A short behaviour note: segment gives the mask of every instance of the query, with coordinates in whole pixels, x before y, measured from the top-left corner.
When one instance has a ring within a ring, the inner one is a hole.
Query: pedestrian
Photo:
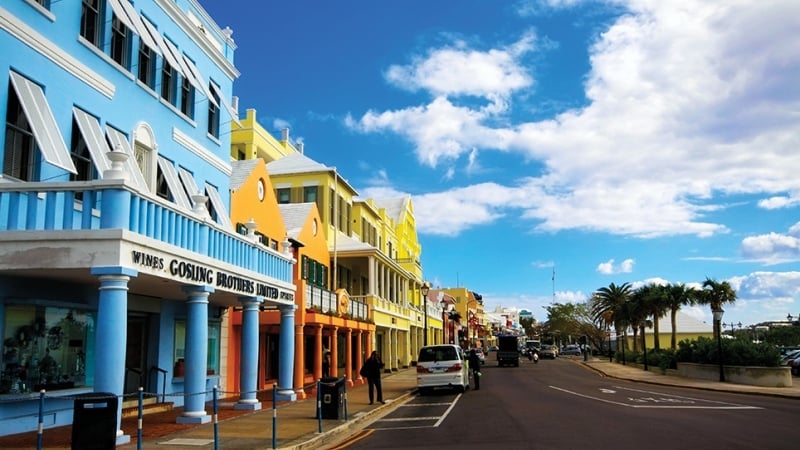
[[[367,378],[368,383],[369,403],[371,406],[374,402],[375,396],[375,390],[377,393],[377,401],[384,404],[381,381],[381,372],[383,369],[384,365],[377,351],[373,351],[370,356],[365,362],[361,370],[361,375]]]
[[[324,353],[322,363],[322,378],[326,378],[330,377],[330,369],[331,357],[330,352],[326,350]]]
[[[471,349],[468,358],[468,364],[473,376],[474,386],[475,391],[480,389],[480,380],[481,374],[480,370],[481,366],[480,359],[475,349]]]

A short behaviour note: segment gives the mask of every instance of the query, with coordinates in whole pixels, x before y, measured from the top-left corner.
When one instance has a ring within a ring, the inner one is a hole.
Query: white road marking
[[[444,420],[447,417],[463,394],[458,394],[457,396],[451,404],[451,405],[442,415],[440,419],[437,423],[432,426],[434,427],[438,427]]]
[[[583,394],[554,386],[548,386],[551,388],[566,393],[577,396],[602,402],[626,407],[635,408],[666,409],[718,409],[733,410],[756,409],[763,409],[759,407],[732,404],[721,402],[716,402],[704,400],[699,400],[702,401],[712,403],[716,403],[727,406],[717,406],[673,405],[634,405],[622,402],[613,401],[601,398]]]
[[[609,389],[602,388],[601,387],[600,392],[605,393],[616,393],[616,391]]]
[[[396,418],[380,419],[375,422],[391,422],[412,421],[419,421],[432,420],[436,420],[440,418],[440,416],[432,416],[428,417],[414,417]]]

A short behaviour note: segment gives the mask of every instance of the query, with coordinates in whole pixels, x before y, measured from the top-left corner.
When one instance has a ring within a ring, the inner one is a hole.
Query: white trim
[[[70,153],[59,130],[52,112],[48,104],[43,91],[39,85],[12,71],[8,73],[28,122],[31,128],[36,142],[43,158],[46,162],[75,174],[77,171],[72,161]]]
[[[232,62],[216,48],[211,46],[201,34],[199,30],[189,19],[174,0],[154,0],[157,5],[179,26],[184,33],[191,37],[194,42],[217,66],[232,81],[239,77],[240,74]],[[219,28],[217,24],[209,17],[203,8],[199,6],[195,0],[190,0],[190,2],[197,12],[203,12],[205,19],[216,27],[215,34],[220,37],[223,33]],[[232,39],[225,43],[234,51],[236,47]]]
[[[94,165],[98,172],[99,178],[102,179],[104,172],[112,167],[106,155],[109,150],[108,144],[105,139],[100,125],[97,119],[93,116],[82,110],[77,107],[73,106],[73,115],[91,155]]]
[[[183,59],[186,64],[186,66],[190,73],[190,76],[194,78],[200,87],[198,88],[208,99],[212,103],[219,108],[219,105],[212,95],[208,86],[204,79],[197,69],[193,61],[184,54],[182,54]]]
[[[217,169],[229,178],[232,173],[232,168],[229,162],[222,159],[195,141],[189,136],[177,128],[173,126],[173,140],[180,145],[193,153]]]
[[[168,53],[172,56],[167,58],[170,59],[170,66],[174,63],[178,65],[175,68],[183,77],[188,79],[191,84],[197,89],[199,89],[197,80],[194,79],[185,62],[180,51],[178,49],[168,38],[164,37],[162,40],[165,46],[164,54]]]
[[[25,23],[20,21],[4,8],[0,7],[0,29],[4,30],[30,48],[50,60],[56,65],[108,98],[113,99],[115,92],[115,86],[93,70],[71,55],[63,51],[57,46]]]

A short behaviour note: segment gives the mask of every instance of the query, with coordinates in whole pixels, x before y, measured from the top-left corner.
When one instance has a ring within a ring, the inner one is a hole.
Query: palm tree
[[[707,277],[703,284],[703,290],[699,296],[698,303],[710,305],[712,312],[717,311],[722,309],[722,305],[726,303],[732,303],[736,301],[736,295],[735,291],[727,281],[718,282]],[[719,337],[721,329],[719,321],[713,320],[714,335]]]
[[[592,298],[591,313],[594,320],[602,321],[608,324],[613,324],[618,334],[622,329],[623,333],[631,323],[628,314],[628,302],[632,292],[630,283],[625,283],[619,286],[612,283],[607,287],[599,288],[594,294]],[[626,346],[627,340],[626,337],[624,345]]]
[[[666,303],[670,311],[671,327],[671,349],[677,349],[677,313],[680,308],[685,305],[691,305],[695,304],[698,298],[698,291],[691,287],[687,287],[683,283],[666,285]]]
[[[644,339],[647,318],[651,315],[653,294],[653,285],[645,285],[634,291],[630,297],[628,304],[628,312],[631,323],[633,327],[634,337],[634,351],[639,351],[638,342],[638,333],[641,332],[641,335]]]

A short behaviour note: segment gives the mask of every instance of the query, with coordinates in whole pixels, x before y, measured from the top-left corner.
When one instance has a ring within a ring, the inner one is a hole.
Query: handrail
[[[124,388],[127,387],[128,375],[129,372],[133,372],[134,374],[138,375],[139,381],[137,388],[142,386],[143,377],[143,373],[141,369],[137,368],[133,368],[127,367],[125,368],[124,385],[123,383]]]
[[[154,370],[162,374],[162,389],[161,400],[160,404],[165,402],[166,378],[168,371],[165,369],[161,368],[157,366],[152,366],[149,371],[151,374]],[[151,390],[153,390],[151,385]]]

